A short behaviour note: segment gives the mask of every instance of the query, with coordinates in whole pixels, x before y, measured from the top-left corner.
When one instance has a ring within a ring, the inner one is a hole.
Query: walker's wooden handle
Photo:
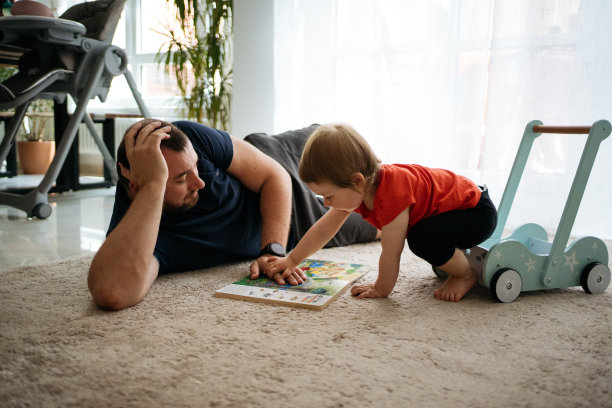
[[[591,131],[591,126],[552,126],[540,125],[536,125],[532,128],[534,133],[543,133],[566,134],[587,134]]]

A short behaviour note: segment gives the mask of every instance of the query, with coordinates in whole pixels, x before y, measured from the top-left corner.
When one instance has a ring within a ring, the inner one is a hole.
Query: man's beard
[[[178,213],[185,212],[191,209],[196,205],[199,200],[199,193],[196,193],[195,197],[190,201],[185,201],[182,205],[178,205],[166,202],[163,203],[163,212],[169,214],[174,214]]]

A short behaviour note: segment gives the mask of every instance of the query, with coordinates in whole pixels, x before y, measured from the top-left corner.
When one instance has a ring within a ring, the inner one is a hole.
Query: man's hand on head
[[[136,191],[149,184],[157,184],[164,187],[168,178],[168,170],[166,162],[162,154],[160,146],[161,141],[170,137],[166,132],[170,130],[170,126],[162,127],[160,122],[155,121],[142,126],[142,121],[132,126],[125,135],[126,156],[130,165],[130,169],[121,166],[122,175],[129,179],[131,184]]]

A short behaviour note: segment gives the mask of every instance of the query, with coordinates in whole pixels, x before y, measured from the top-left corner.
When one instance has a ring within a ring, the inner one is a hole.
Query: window
[[[607,20],[612,13],[612,1],[551,0],[531,1],[499,0],[431,0],[426,2],[393,0],[310,0],[306,1],[276,1],[274,5],[274,128],[278,132],[307,124],[335,121],[348,122],[364,135],[384,162],[416,163],[453,170],[486,184],[494,201],[499,202],[525,126],[534,119],[553,125],[589,125],[602,118],[609,119],[612,108],[610,72],[612,65],[612,48]],[[586,138],[551,135],[537,139],[526,170],[530,174],[522,181],[506,228],[512,229],[521,224],[535,221],[551,232],[556,229]],[[612,201],[608,178],[612,172],[611,143],[602,143],[582,202],[573,233],[579,235],[611,236],[612,219],[600,203]]]
[[[180,101],[178,89],[174,80],[165,73],[163,65],[156,64],[156,55],[162,45],[166,40],[164,34],[167,26],[176,23],[174,6],[166,0],[128,0],[114,36],[113,44],[126,50],[129,58],[129,64],[128,68],[132,74],[146,104],[152,115],[158,117],[174,117],[178,116],[176,109]],[[100,103],[97,99],[90,102],[89,109],[92,113],[140,113],[124,76],[119,76],[114,78],[109,94],[105,103]]]

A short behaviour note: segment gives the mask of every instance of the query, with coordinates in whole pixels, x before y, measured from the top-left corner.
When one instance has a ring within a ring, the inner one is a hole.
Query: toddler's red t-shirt
[[[469,179],[448,170],[429,168],[420,165],[396,164],[383,164],[380,169],[379,182],[374,199],[374,208],[370,211],[363,202],[360,207],[355,210],[367,221],[379,229],[393,220],[406,208],[410,207],[408,230],[419,221],[448,211],[466,209],[475,207],[480,200],[481,192],[479,187]]]

